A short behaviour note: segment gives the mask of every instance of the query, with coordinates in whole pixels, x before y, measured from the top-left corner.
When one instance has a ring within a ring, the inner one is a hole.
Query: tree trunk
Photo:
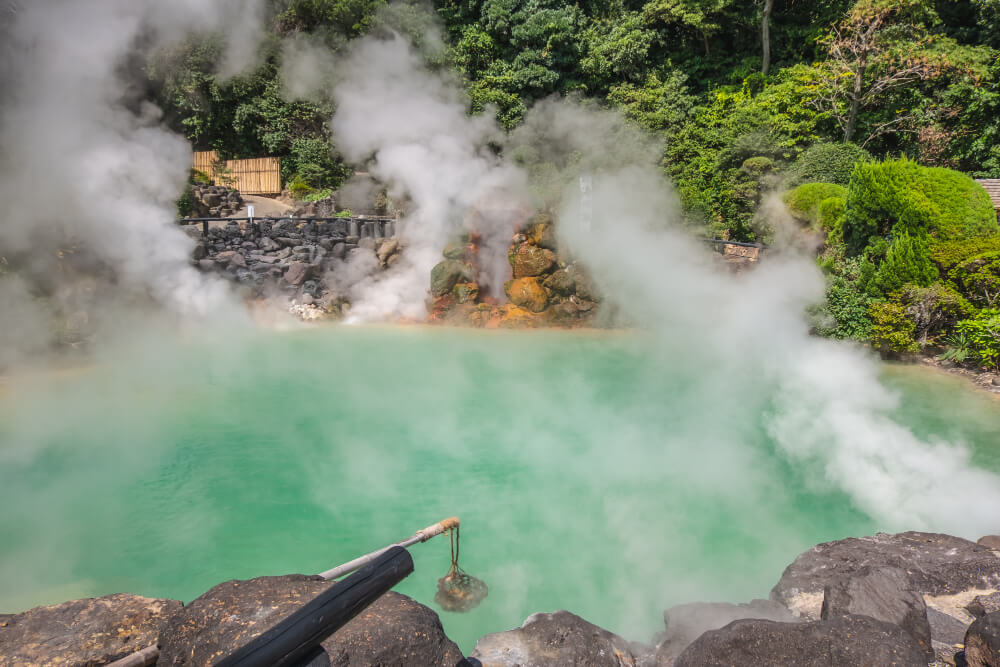
[[[709,42],[707,33],[702,32],[703,42],[706,56],[710,56]]]
[[[866,68],[866,62],[862,61],[859,66],[854,78],[853,89],[849,96],[850,104],[847,122],[845,127],[844,142],[846,143],[852,141],[856,127],[857,117],[861,103],[863,80]]]
[[[761,30],[762,36],[762,75],[767,76],[770,66],[770,18],[773,8],[774,0],[765,0],[762,16]]]

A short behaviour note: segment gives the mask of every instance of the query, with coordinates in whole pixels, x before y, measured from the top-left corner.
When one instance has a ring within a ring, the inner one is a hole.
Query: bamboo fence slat
[[[282,191],[280,171],[281,163],[280,158],[271,157],[231,160],[221,164],[215,151],[194,152],[193,167],[205,173],[218,183],[223,184],[227,182],[244,194],[278,194]],[[220,171],[221,166],[227,173]]]

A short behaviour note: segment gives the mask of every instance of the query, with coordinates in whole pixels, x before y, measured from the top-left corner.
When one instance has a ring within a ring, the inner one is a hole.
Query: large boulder
[[[289,264],[288,268],[285,272],[283,278],[289,285],[298,286],[303,284],[311,275],[311,266],[307,263],[298,261],[294,261]]]
[[[556,257],[553,251],[527,243],[518,246],[511,256],[511,262],[515,278],[536,277],[546,273],[556,264]]]
[[[798,622],[797,618],[787,609],[778,603],[768,600],[754,600],[749,603],[740,604],[695,602],[676,606],[664,611],[665,630],[655,638],[657,644],[654,664],[663,665],[676,658],[693,642],[705,632],[723,627],[734,621],[744,619],[760,619],[784,622]]]
[[[990,613],[1000,611],[1000,591],[986,595],[977,596],[966,606],[966,610],[970,612],[974,617],[978,618]]]
[[[458,260],[447,259],[434,266],[431,272],[431,292],[433,296],[442,296],[448,294],[459,280],[463,278],[467,278],[470,271],[467,270],[467,266]]]
[[[846,578],[833,582],[825,587],[821,615],[824,620],[846,615],[862,615],[897,625],[905,631],[921,646],[929,660],[933,659],[934,651],[931,645],[931,632],[926,606],[922,596],[912,589],[906,572],[898,568],[869,568]]]
[[[210,664],[261,634],[335,584],[316,576],[286,575],[220,583],[185,607],[183,611],[173,617],[161,633],[161,652],[157,666]],[[367,665],[405,666],[410,665],[453,667],[461,658],[458,647],[446,637],[436,614],[428,608],[402,595],[387,593],[325,641],[323,645],[331,664],[340,666]]]
[[[965,637],[965,659],[969,667],[1000,667],[1000,612],[994,612],[978,619],[969,627]]]
[[[551,613],[541,613],[530,616],[521,627],[510,631],[486,635],[478,640],[468,662],[483,667],[568,667],[580,665],[591,667],[633,667],[638,662],[628,642],[618,636],[566,611]]]
[[[560,269],[547,276],[543,283],[544,287],[559,295],[567,296],[573,293],[575,287],[575,283],[572,275],[566,269]]]
[[[692,643],[676,660],[673,667],[705,667],[726,666],[783,667],[789,665],[800,667],[825,667],[847,665],[854,667],[927,667],[927,658],[920,646],[898,626],[864,616],[844,616],[828,620],[799,623],[786,623],[753,619],[736,621],[718,630],[708,631]]]
[[[548,295],[536,278],[529,277],[513,279],[507,287],[508,296],[513,304],[536,314],[546,309],[548,303]]]
[[[39,607],[0,620],[0,664],[23,667],[50,665],[87,667],[110,663],[156,643],[161,627],[168,618],[181,611],[182,603],[176,600],[148,598],[129,594],[116,594],[107,596],[72,601],[53,606]]]
[[[797,614],[813,620],[820,617],[824,588],[831,584],[878,568],[891,567],[905,571],[911,589],[923,595],[928,606],[961,618],[968,613],[958,605],[966,605],[977,595],[989,594],[1000,585],[1000,558],[988,548],[958,537],[934,533],[906,532],[898,534],[878,534],[870,537],[852,538],[820,544],[798,556],[785,570],[781,578],[772,590],[770,597],[786,606]]]

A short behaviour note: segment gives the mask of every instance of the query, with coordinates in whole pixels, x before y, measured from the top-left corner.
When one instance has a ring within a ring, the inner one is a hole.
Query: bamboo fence
[[[218,184],[231,185],[244,194],[279,194],[282,189],[280,172],[281,162],[280,158],[270,157],[221,161],[215,151],[200,151],[194,153],[193,168],[203,172]]]

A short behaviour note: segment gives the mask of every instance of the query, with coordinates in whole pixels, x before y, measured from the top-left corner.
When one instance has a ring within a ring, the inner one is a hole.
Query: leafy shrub
[[[294,198],[301,199],[307,196],[315,191],[313,187],[300,175],[296,174],[289,183],[288,186],[289,191]]]
[[[816,183],[803,184],[786,193],[783,199],[790,213],[797,219],[812,226],[820,224],[821,217],[820,204],[827,200],[832,200],[842,202],[840,206],[842,210],[846,204],[847,188],[831,183]],[[837,204],[831,203],[827,208],[836,208]]]
[[[976,256],[986,253],[1000,251],[1000,236],[992,236],[935,243],[931,250],[931,258],[938,267],[942,275],[946,275],[957,265]]]
[[[875,285],[884,294],[894,291],[908,283],[925,287],[938,278],[938,273],[930,258],[928,245],[925,237],[921,234],[911,235],[904,231],[895,238],[889,246],[884,259],[878,268],[875,278]]]
[[[992,307],[1000,305],[1000,251],[994,251],[978,255],[963,262],[951,270],[948,275],[952,282],[966,295],[969,300],[981,306]]]
[[[328,188],[315,191],[305,195],[302,200],[307,203],[316,202],[331,197],[333,194],[333,190]]]
[[[200,170],[192,168],[190,171],[189,182],[195,185],[210,185],[212,181],[209,175]]]
[[[967,337],[964,333],[955,332],[945,338],[945,350],[936,358],[946,361],[952,361],[961,364],[971,357],[972,353],[971,348],[971,344]]]
[[[803,183],[816,182],[830,183],[847,186],[855,166],[859,162],[870,162],[873,158],[866,150],[852,143],[823,143],[814,144],[805,150],[787,171],[786,187],[794,187]]]
[[[844,237],[850,254],[856,254],[866,247],[872,236],[897,236],[904,231],[912,234],[926,233],[931,239],[943,241],[973,237],[997,236],[998,232],[993,206],[984,189],[967,175],[945,168],[920,166],[908,159],[875,163],[857,164],[849,183],[844,224]]]
[[[874,303],[869,307],[869,315],[872,321],[871,340],[873,347],[884,354],[891,356],[917,352],[920,347],[914,338],[915,324],[908,316],[905,309],[897,303],[883,301]]]
[[[955,329],[957,333],[965,336],[969,343],[969,347],[975,359],[983,366],[995,370],[1000,370],[1000,316],[1000,309],[991,308],[982,310],[973,317],[959,322]]]
[[[176,209],[178,217],[186,217],[190,216],[194,205],[194,195],[192,185],[188,184],[185,188],[181,195],[176,201]]]

